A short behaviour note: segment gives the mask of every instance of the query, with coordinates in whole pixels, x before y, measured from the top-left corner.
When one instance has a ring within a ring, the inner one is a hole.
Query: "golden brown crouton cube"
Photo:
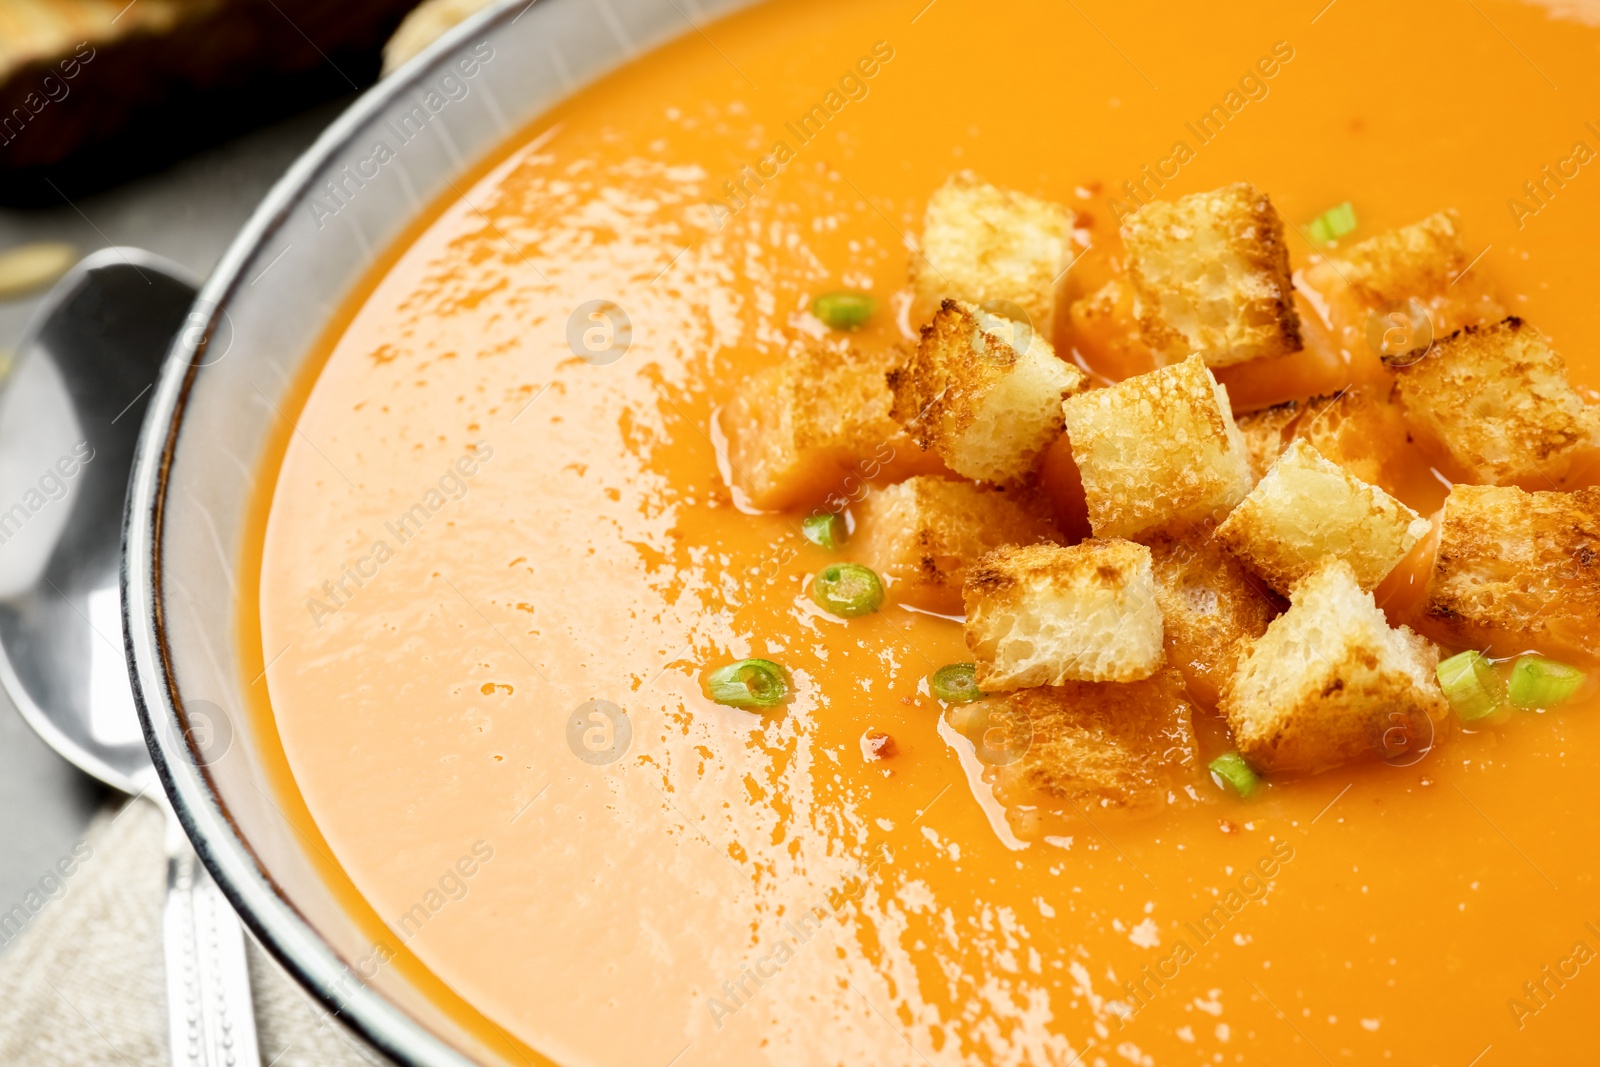
[[[1236,417],[1236,423],[1245,443],[1252,472],[1257,481],[1264,476],[1282,452],[1295,438],[1295,429],[1304,418],[1308,407],[1317,401],[1292,400]]]
[[[1267,197],[1246,183],[1236,183],[1210,192],[1188,195],[1174,202],[1151,202],[1125,218],[1121,231],[1136,297],[1134,310],[1145,344],[1171,361],[1198,352],[1209,366],[1221,366],[1297,352],[1302,348],[1299,320],[1292,298],[1293,286],[1281,219]]]
[[[1600,627],[1600,488],[1586,488],[1571,492],[1527,492],[1518,488],[1458,484],[1453,487],[1444,506],[1438,549],[1425,591],[1424,615],[1430,624],[1441,627],[1457,644],[1509,654],[1532,648],[1591,659]]]
[[[1324,556],[1333,555],[1349,563],[1362,589],[1374,589],[1429,530],[1428,521],[1377,487],[1360,481],[1322,456],[1304,440],[1297,440],[1280,456],[1272,468],[1217,529],[1214,537],[1275,589],[1286,594],[1292,585],[1311,572]]]
[[[1014,485],[1027,477],[1062,429],[1061,399],[1084,388],[1087,378],[1078,368],[1058,358],[1047,340],[1026,325],[961,302],[946,300],[933,320],[923,330],[917,349],[905,365],[891,372],[888,379],[894,394],[893,413],[920,447],[936,450],[951,470],[971,479]]]
[[[1096,290],[1075,298],[1066,310],[1071,348],[1079,361],[1116,380],[1151,370],[1170,362],[1148,348],[1143,339],[1134,312],[1135,297],[1132,284],[1125,273],[1115,273]]]
[[[1192,700],[1203,708],[1216,708],[1223,682],[1233,674],[1239,658],[1254,639],[1260,637],[1280,609],[1276,596],[1258,579],[1254,579],[1233,556],[1201,532],[1181,538],[1158,537],[1150,543],[1157,601],[1163,616],[1163,630],[1167,663],[1181,672]]]
[[[1037,484],[1038,495],[1051,509],[1064,543],[1076,543],[1092,536],[1082,482],[1076,463],[1072,456],[1070,440],[1063,433],[1046,452],[1040,467]]]
[[[1004,544],[1028,544],[1056,538],[1054,525],[1033,502],[1022,502],[1016,494],[980,488],[964,481],[919,476],[869,492],[855,510],[857,522],[851,553],[880,574],[896,600],[931,611],[953,614],[961,612],[961,591],[969,567],[988,552]]]
[[[1197,355],[1183,362],[1071,397],[1063,405],[1067,431],[1081,478],[1095,536],[1137,539],[1168,526],[1201,522],[1216,510],[1230,508],[1248,493],[1253,483],[1247,448],[1232,416],[1227,395]]]
[[[968,574],[964,588],[966,642],[974,657],[979,688],[994,692],[1073,681],[1131,681],[1146,678],[1163,664],[1162,615],[1156,600],[1149,548],[1126,540],[1088,541],[1068,548],[1055,545],[1007,546],[985,556]]]
[[[1362,481],[1390,490],[1396,481],[1389,467],[1402,459],[1408,438],[1402,411],[1389,397],[1387,387],[1368,386],[1351,387],[1336,396],[1315,398],[1305,403],[1306,415],[1295,428],[1295,437],[1308,443],[1327,459]]]
[[[1009,304],[1024,311],[1033,329],[1047,340],[1054,339],[1058,284],[1072,258],[1073,214],[1067,207],[986,184],[968,171],[952,177],[932,195],[927,206],[920,258],[913,259],[914,282],[920,298],[933,307],[948,297],[998,309]]]
[[[1398,371],[1397,390],[1418,439],[1448,455],[1469,481],[1501,485],[1520,484],[1530,488],[1555,487],[1570,471],[1573,460],[1595,446],[1598,415],[1570,385],[1564,361],[1538,332],[1514,316],[1489,326],[1467,327],[1436,343],[1426,356]]]
[[[1437,649],[1407,628],[1392,629],[1370,593],[1361,589],[1349,564],[1331,555],[1292,589],[1289,609],[1269,624],[1264,635],[1253,643],[1224,687],[1220,709],[1228,721],[1240,754],[1256,769],[1270,773],[1317,773],[1374,751],[1392,755],[1396,736],[1414,738],[1419,746],[1431,743],[1432,731],[1448,710],[1436,679]]]
[[[848,469],[863,461],[881,462],[881,456],[916,452],[889,414],[892,398],[885,377],[901,355],[893,351],[870,353],[808,345],[795,350],[784,362],[750,377],[722,413],[721,426],[728,439],[728,459],[733,487],[747,496],[753,507],[772,509],[819,501],[842,481]]]
[[[1491,292],[1482,271],[1471,269],[1475,256],[1463,245],[1459,215],[1447,209],[1418,222],[1360,241],[1304,269],[1303,287],[1324,302],[1337,345],[1391,359],[1403,354],[1405,344],[1443,335],[1469,324],[1499,320],[1505,310]],[[1413,307],[1421,307],[1422,315],[1413,314]]]
[[[1177,671],[1163,669],[1149,679],[1128,683],[1077,683],[1015,691],[971,706],[992,725],[997,713],[1018,720],[1006,725],[1023,755],[997,768],[995,791],[1006,805],[1035,804],[1061,813],[1094,816],[1109,810],[1144,815],[1168,806],[1194,803],[1200,764],[1192,720],[1193,712]]]
[[[1395,482],[1390,465],[1401,457],[1408,441],[1402,410],[1388,398],[1388,389],[1371,385],[1348,388],[1338,394],[1288,402],[1242,416],[1236,420],[1250,453],[1252,468],[1258,480],[1264,475],[1292,440],[1303,440],[1312,445],[1321,455],[1362,481],[1392,492]]]
[[[1471,254],[1462,243],[1460,218],[1456,210],[1444,210],[1412,224],[1362,240],[1337,254],[1339,272],[1355,297],[1364,305],[1375,307],[1412,298],[1419,298],[1445,291],[1470,262]]]

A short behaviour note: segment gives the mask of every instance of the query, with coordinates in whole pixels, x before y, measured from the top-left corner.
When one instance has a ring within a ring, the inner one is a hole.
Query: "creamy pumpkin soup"
[[[257,577],[239,623],[263,732],[281,750],[284,802],[374,933],[360,976],[393,966],[424,982],[510,1063],[612,1064],[1580,1063],[1600,1004],[1596,699],[1591,674],[1600,598],[1593,302],[1584,291],[1600,210],[1591,182],[1599,36],[1580,6],[1322,3],[1188,8],[775,2],[701,28],[571,98],[478,165],[380,260],[330,325],[273,455],[246,564]]]

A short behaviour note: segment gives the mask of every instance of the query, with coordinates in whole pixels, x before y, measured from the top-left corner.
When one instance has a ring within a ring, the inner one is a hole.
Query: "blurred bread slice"
[[[425,49],[441,35],[473,14],[491,5],[495,0],[425,0],[406,16],[384,47],[382,74],[388,75]]]
[[[183,20],[190,20],[224,6],[222,0],[143,0],[131,5],[125,0],[3,0],[0,4],[0,79],[28,63],[72,55],[80,43],[89,45],[89,52],[120,37],[138,34],[158,35],[170,31]]]
[[[0,0],[0,172],[20,173],[26,180],[0,183],[0,201],[8,204],[59,203],[61,196],[96,190],[135,174],[146,173],[220,139],[368,85],[377,73],[380,48],[414,4],[412,0],[109,0]]]

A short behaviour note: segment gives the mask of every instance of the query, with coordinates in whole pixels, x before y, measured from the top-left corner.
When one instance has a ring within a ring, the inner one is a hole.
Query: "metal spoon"
[[[176,1067],[259,1067],[259,1059],[242,931],[236,915],[191,849],[160,788],[137,718],[124,655],[119,587],[122,514],[146,397],[197,293],[179,267],[138,249],[109,248],[86,257],[47,294],[19,346],[13,371],[0,394],[0,682],[33,729],[66,759],[121,792],[149,798],[167,811],[168,874],[164,922],[171,1056]]]

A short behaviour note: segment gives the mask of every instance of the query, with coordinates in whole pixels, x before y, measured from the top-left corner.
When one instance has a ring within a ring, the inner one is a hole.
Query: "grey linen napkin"
[[[0,1064],[57,1065],[64,1067],[169,1067],[161,916],[165,889],[164,816],[152,803],[136,800],[101,814],[64,865],[71,871],[51,884],[20,934],[0,958]],[[361,1067],[389,1063],[338,1025],[321,1005],[309,998],[246,933],[262,1067]]]

